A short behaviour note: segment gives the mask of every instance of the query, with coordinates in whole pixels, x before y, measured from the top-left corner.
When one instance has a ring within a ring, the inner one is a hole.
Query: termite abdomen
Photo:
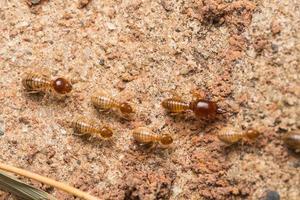
[[[164,108],[170,112],[177,113],[183,112],[189,110],[189,104],[183,101],[177,99],[171,98],[163,100],[161,104],[163,108]]]
[[[88,135],[96,137],[100,137],[103,139],[107,139],[112,137],[113,135],[113,134],[112,130],[108,127],[104,126],[102,127],[94,121],[86,118],[80,117],[70,123],[71,124],[73,129],[78,133],[84,135]]]
[[[260,132],[257,130],[253,129],[249,129],[244,131],[238,130],[236,128],[229,126],[229,127],[222,128],[218,134],[218,138],[222,141],[229,144],[233,144],[243,139],[247,139],[252,140],[256,138],[260,135]]]
[[[283,137],[283,139],[286,145],[290,148],[296,151],[296,152],[300,152],[300,133],[294,132],[288,132],[290,133],[286,133]]]
[[[242,132],[238,131],[233,127],[226,127],[222,129],[221,129],[218,134],[218,138],[222,141],[228,144],[232,144],[237,142],[241,140],[243,137],[243,136]]]
[[[135,129],[132,131],[133,137],[138,143],[149,145],[150,143],[151,145],[154,143],[159,143],[164,146],[168,146],[173,143],[173,138],[168,134],[159,134],[155,133],[151,130],[149,128],[143,127],[139,127]]]
[[[114,109],[119,109],[122,114],[129,114],[134,113],[134,111],[130,104],[126,102],[120,102],[116,100],[109,95],[107,95],[104,91],[100,91],[96,93],[91,97],[91,101],[92,103],[97,109],[105,111],[105,110]]]
[[[22,83],[23,85],[26,90],[31,91],[42,92],[46,92],[46,91],[51,89],[51,81],[45,76],[39,74],[33,73],[28,73],[30,74],[26,74],[24,78],[23,76]]]

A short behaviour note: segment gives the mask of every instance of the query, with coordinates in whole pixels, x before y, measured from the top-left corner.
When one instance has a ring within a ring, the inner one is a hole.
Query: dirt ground
[[[66,182],[103,199],[260,199],[266,196],[267,191],[276,191],[282,199],[295,200],[300,198],[300,156],[286,148],[279,138],[287,132],[300,129],[300,76],[300,1],[294,0],[279,1],[215,0],[115,0],[75,0],[38,1],[34,0],[0,0],[0,129],[3,133],[0,137],[0,161]],[[192,113],[174,117],[165,112],[159,103],[176,92],[186,100],[190,100],[192,90],[204,90],[228,112],[213,122],[195,119]],[[42,96],[25,94],[21,84],[22,75],[29,70],[45,70],[54,77],[65,76],[75,81],[72,94],[66,100],[50,94]],[[85,115],[113,128],[115,135],[112,141],[91,140],[74,135],[72,130],[58,122],[71,119],[78,114]],[[104,89],[121,100],[127,100],[134,105],[137,112],[131,121],[125,120],[117,113],[100,114],[91,106],[89,96],[98,89]],[[138,126],[146,126],[158,132],[170,132],[174,137],[174,145],[169,149],[155,149],[151,151],[138,148],[131,138],[131,130]],[[264,133],[255,141],[228,147],[217,139],[216,135],[221,128],[228,125],[233,125],[241,129],[255,127]],[[61,199],[76,199],[45,185],[25,180]],[[13,199],[12,195],[2,192],[0,199]]]

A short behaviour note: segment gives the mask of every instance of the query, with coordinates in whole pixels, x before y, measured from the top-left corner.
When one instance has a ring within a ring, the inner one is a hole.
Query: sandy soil
[[[288,131],[299,130],[300,62],[300,2],[295,0],[278,1],[186,0],[135,0],[117,0],[65,1],[1,0],[0,8],[0,129],[4,133],[0,135],[1,161],[68,183],[103,199],[257,199],[266,197],[267,190],[277,191],[282,199],[297,200],[300,196],[300,157],[285,147],[279,138]],[[212,123],[195,119],[192,114],[172,117],[161,108],[160,102],[176,92],[186,100],[191,100],[191,90],[204,90],[228,112]],[[21,83],[22,75],[29,70],[37,70],[49,73],[54,77],[65,76],[75,81],[73,94],[65,100],[53,95],[36,96],[24,93]],[[59,122],[70,119],[79,114],[87,116],[112,127],[116,134],[112,142],[87,139],[73,135],[73,131]],[[102,87],[121,100],[127,100],[134,105],[137,112],[132,121],[124,120],[117,114],[110,113],[106,114],[99,113],[90,105],[89,95]],[[138,148],[132,140],[130,132],[135,126],[148,126],[158,132],[170,132],[176,139],[171,149],[155,149],[151,151]],[[225,125],[234,125],[241,129],[253,126],[263,132],[258,140],[228,147],[218,140],[216,134]],[[50,187],[26,180],[53,194],[59,199],[75,199]],[[0,193],[1,199],[13,199],[8,193]]]

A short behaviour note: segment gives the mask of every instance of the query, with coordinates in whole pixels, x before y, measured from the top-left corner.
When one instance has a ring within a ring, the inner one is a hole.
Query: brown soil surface
[[[0,0],[0,127],[0,161],[68,183],[103,199],[261,199],[270,190],[279,192],[281,199],[296,200],[300,198],[300,156],[286,148],[280,138],[289,131],[300,129],[300,96],[300,2],[291,0],[282,1],[240,0],[137,0],[133,1],[89,0],[20,0]],[[197,119],[190,113],[180,116],[171,116],[161,108],[160,102],[175,93],[187,100],[191,99],[193,90],[206,91],[212,99],[229,112],[212,122]],[[36,70],[48,73],[53,77],[64,76],[75,82],[71,96],[62,99],[50,93],[43,96],[25,94],[21,82],[23,74],[30,70]],[[61,122],[72,119],[79,114],[85,115],[113,128],[116,133],[112,141],[91,140],[74,135],[72,130]],[[132,120],[126,120],[115,113],[98,113],[90,104],[90,94],[99,89],[104,89],[121,100],[127,100],[134,105],[137,112]],[[156,148],[152,150],[138,148],[132,139],[130,132],[135,126],[146,126],[158,132],[170,132],[174,137],[174,145],[169,149]],[[249,127],[255,127],[263,133],[256,141],[246,141],[229,147],[217,139],[216,134],[225,125],[234,125],[242,130]],[[25,180],[61,199],[75,199],[66,194],[36,182]],[[11,195],[0,191],[0,199],[14,199]]]

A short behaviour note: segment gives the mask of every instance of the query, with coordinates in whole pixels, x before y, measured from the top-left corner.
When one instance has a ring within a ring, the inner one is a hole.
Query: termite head
[[[160,138],[160,143],[163,145],[169,145],[173,143],[173,137],[172,139],[171,135],[167,134],[163,134]]]
[[[107,139],[111,138],[113,135],[113,133],[111,129],[107,127],[102,127],[100,131],[100,134],[102,138]]]
[[[125,102],[124,102],[122,103],[121,103],[119,107],[120,111],[124,114],[129,114],[134,113],[134,111],[130,104],[129,104]]]
[[[71,83],[67,80],[63,78],[58,78],[54,80],[52,84],[53,84],[53,87],[56,92],[60,94],[66,94],[71,92],[72,88],[72,87]]]
[[[246,131],[246,135],[248,137],[246,138],[253,139],[257,138],[260,134],[261,133],[257,130],[254,129],[250,129]]]

